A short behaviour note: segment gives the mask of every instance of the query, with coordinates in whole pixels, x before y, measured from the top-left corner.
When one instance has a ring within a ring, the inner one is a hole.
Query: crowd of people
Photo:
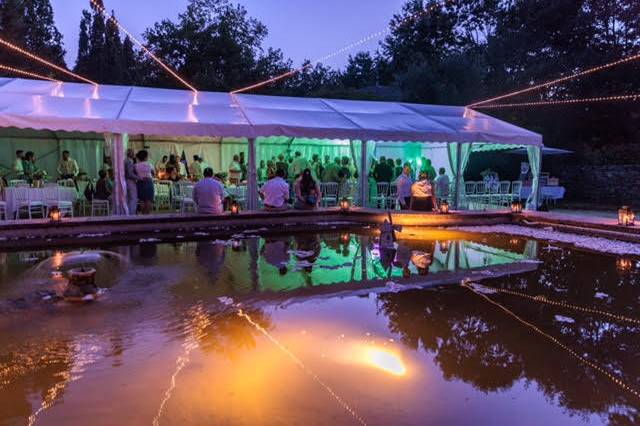
[[[183,156],[163,155],[155,164],[151,162],[148,151],[128,149],[124,166],[127,196],[127,204],[130,214],[149,214],[153,207],[156,180],[176,182],[189,181],[193,183],[193,198],[199,212],[203,214],[220,214],[231,200],[225,188],[245,184],[248,179],[248,169],[244,151],[234,155],[226,170],[221,170],[217,173],[197,154],[188,165]],[[292,154],[282,153],[267,160],[261,160],[257,166],[257,179],[260,184],[259,195],[267,211],[281,211],[291,208],[303,210],[314,209],[320,206],[323,196],[320,183],[334,182],[338,184],[338,193],[333,195],[336,200],[343,197],[354,198],[359,176],[358,170],[349,156],[330,157],[313,154],[309,160],[299,150]],[[443,200],[449,196],[450,181],[443,167],[437,173],[430,160],[423,157],[415,163],[383,157],[372,161],[368,177],[370,198],[381,200],[377,193],[377,183],[388,183],[397,187],[397,198],[391,201],[404,210],[436,211]],[[83,193],[87,199],[111,200],[114,188],[114,177],[110,158],[106,157],[98,173],[97,181],[88,185]],[[35,153],[18,150],[13,165],[13,175],[30,183],[46,176],[46,172],[37,168]],[[62,154],[56,169],[59,179],[73,181],[90,180],[80,169],[76,161],[66,149]],[[389,207],[386,199],[378,202],[377,207]]]

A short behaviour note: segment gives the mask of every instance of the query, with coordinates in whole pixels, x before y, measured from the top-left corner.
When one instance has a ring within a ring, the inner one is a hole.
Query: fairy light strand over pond
[[[79,75],[49,61],[29,52],[22,48],[0,37],[0,44],[18,53],[42,64],[51,68],[74,78],[97,86],[98,83],[86,78]]]
[[[243,318],[271,342],[286,355],[325,390],[330,396],[356,420],[359,424],[363,425],[367,424],[362,417],[355,412],[346,402],[342,397],[341,397],[313,371],[302,362],[298,357],[275,338],[265,329],[257,323],[247,314],[242,309],[238,309],[237,314],[239,317]]]
[[[522,318],[506,307],[474,288],[474,283],[463,281],[460,285],[469,290],[483,299],[492,305],[498,308],[517,321],[551,342],[565,351],[570,355],[585,365],[597,371],[606,377],[612,382],[635,397],[640,399],[640,392],[626,383],[621,379],[608,371],[604,368],[580,355],[575,351],[554,337],[545,332],[538,327]]]
[[[467,105],[467,107],[472,108],[478,107],[481,105],[516,96],[533,91],[555,85],[604,70],[620,65],[638,60],[640,60],[640,53],[611,62],[594,67],[563,77],[552,80],[526,88],[488,99],[480,101]]]
[[[315,64],[323,62],[345,53],[357,47],[390,33],[392,31],[388,28],[378,31],[349,44],[331,53],[309,62],[301,67],[294,69],[258,83],[232,91],[232,95],[253,90],[293,76],[306,70],[314,66]],[[453,0],[445,0],[433,4],[417,12],[411,14],[397,23],[394,29],[401,27],[413,21],[423,17],[435,10],[456,2]]]
[[[507,108],[530,107],[541,106],[564,105],[608,102],[629,101],[633,102],[640,101],[640,94],[631,94],[627,95],[621,95],[574,99],[560,100],[538,101],[516,103],[500,104],[492,104],[475,106],[474,109],[492,109]]]
[[[102,6],[95,0],[90,0],[91,4],[97,9],[106,20],[112,22],[124,33],[143,50],[144,53],[148,56],[179,82],[193,92],[197,93],[198,91],[195,87],[179,75],[172,68],[167,65],[144,45],[144,44],[130,32],[113,16],[108,14],[103,6]]]
[[[640,325],[640,319],[633,318],[597,309],[584,307],[563,302],[560,302],[549,299],[544,296],[534,296],[516,291],[491,287],[476,285],[489,291],[501,293],[519,297],[540,303],[572,310],[584,313],[602,316],[612,320],[631,323],[636,325]]]

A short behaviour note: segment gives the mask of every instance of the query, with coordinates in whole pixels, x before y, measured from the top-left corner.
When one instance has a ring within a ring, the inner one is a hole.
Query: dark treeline
[[[255,93],[301,96],[320,96],[359,99],[398,100],[425,103],[462,105],[640,52],[640,2],[634,0],[460,0],[422,14],[433,2],[421,0],[409,0],[390,21],[390,32],[375,52],[354,53],[343,70],[333,69],[325,64],[311,64],[295,76],[259,89]],[[151,50],[201,90],[228,91],[276,76],[297,66],[279,49],[265,47],[264,42],[269,30],[257,19],[250,16],[245,8],[228,0],[190,0],[186,10],[174,21],[162,20],[146,30],[142,39]],[[488,110],[492,114],[542,133],[548,145],[579,150],[581,159],[591,163],[640,162],[640,114],[637,102]],[[105,20],[89,3],[80,16],[78,56],[72,68],[79,73],[102,83],[146,85],[160,87],[180,87],[179,83],[142,54],[111,20]],[[64,64],[64,50],[61,36],[55,25],[49,0],[0,0],[0,26],[3,36],[57,63]],[[590,97],[640,92],[640,66],[636,62],[564,84],[508,100],[512,102]],[[0,62],[48,74],[50,70],[21,60],[0,49]]]

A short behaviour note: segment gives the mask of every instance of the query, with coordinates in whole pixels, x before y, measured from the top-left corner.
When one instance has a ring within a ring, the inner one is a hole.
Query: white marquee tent
[[[149,146],[152,158],[160,153],[174,153],[199,154],[220,170],[232,154],[246,149],[248,153],[250,194],[256,184],[255,161],[273,152],[269,147],[287,144],[301,151],[333,148],[329,154],[350,152],[362,170],[366,170],[368,159],[379,146],[380,152],[391,151],[397,143],[420,144],[429,150],[440,150],[440,161],[445,162],[460,191],[462,174],[471,151],[512,148],[527,148],[535,181],[540,168],[540,150],[543,145],[541,135],[464,107],[426,105],[395,102],[381,102],[266,96],[119,86],[66,83],[0,77],[0,152],[6,161],[18,147],[28,149],[39,144],[50,143],[52,149],[47,161],[55,162],[61,149],[75,150],[73,155],[86,167],[97,167],[101,160],[101,143],[113,150],[113,163],[117,181],[121,181],[124,150],[127,143]],[[366,195],[366,173],[361,173],[361,192]],[[116,198],[122,198],[123,185],[116,185]],[[125,204],[116,202],[117,211],[124,214]],[[537,206],[537,200],[532,199],[530,205]]]

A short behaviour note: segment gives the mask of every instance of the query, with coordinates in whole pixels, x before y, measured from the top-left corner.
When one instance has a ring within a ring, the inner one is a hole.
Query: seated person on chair
[[[286,173],[284,169],[277,169],[276,176],[266,182],[262,187],[259,193],[264,202],[264,208],[268,211],[282,211],[287,209],[290,194],[289,191],[289,185],[285,180]]]
[[[317,208],[320,202],[321,196],[321,192],[317,182],[313,179],[311,171],[307,167],[302,173],[295,183],[295,188],[296,200],[294,206],[295,209],[302,210],[311,210]]]
[[[223,214],[223,203],[225,196],[225,191],[223,185],[217,180],[213,178],[214,174],[212,169],[208,167],[203,172],[203,178],[194,186],[193,193],[194,202],[197,204],[197,212],[200,214]]]
[[[99,178],[95,186],[95,192],[93,195],[93,199],[100,200],[109,200],[113,191],[113,184],[109,179],[106,171],[102,170],[98,170]]]
[[[424,171],[420,173],[419,180],[411,185],[411,200],[410,209],[418,211],[432,211],[436,209],[437,205],[434,188],[432,182],[429,180],[428,173]]]

